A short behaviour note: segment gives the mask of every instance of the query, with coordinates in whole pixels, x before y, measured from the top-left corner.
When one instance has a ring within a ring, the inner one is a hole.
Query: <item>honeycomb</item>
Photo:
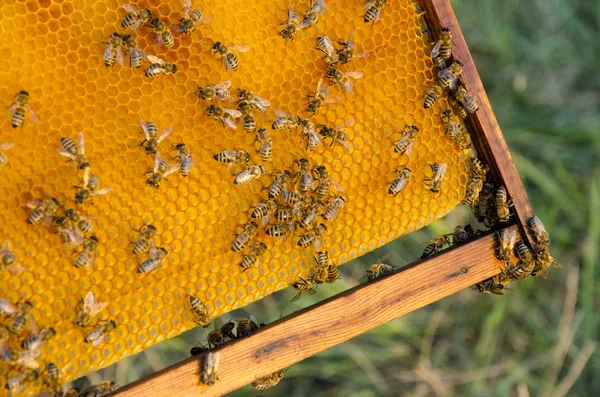
[[[196,326],[184,304],[186,294],[194,294],[209,305],[212,318],[248,304],[289,285],[308,272],[313,251],[298,249],[293,238],[284,242],[263,238],[270,247],[260,263],[247,272],[240,272],[240,255],[229,250],[237,225],[248,222],[250,210],[261,200],[262,189],[272,181],[266,176],[248,185],[234,187],[229,169],[213,160],[214,153],[237,147],[255,152],[254,134],[223,128],[219,122],[204,115],[205,106],[194,93],[198,86],[231,80],[233,89],[244,88],[271,100],[271,110],[258,122],[270,126],[276,108],[305,116],[306,96],[313,93],[326,68],[316,47],[317,27],[297,33],[294,42],[286,42],[277,35],[287,17],[288,0],[195,2],[214,23],[200,26],[191,36],[175,35],[175,45],[169,49],[154,47],[152,29],[142,26],[133,37],[145,51],[177,64],[177,74],[147,79],[143,68],[105,67],[102,58],[110,34],[119,29],[125,11],[118,1],[4,0],[1,5],[0,94],[8,107],[20,89],[28,90],[40,121],[12,130],[9,115],[2,118],[0,142],[14,142],[13,149],[5,151],[9,161],[0,174],[0,241],[10,241],[22,272],[0,272],[0,296],[14,303],[28,299],[36,306],[31,313],[39,328],[53,326],[58,334],[43,349],[43,357],[62,368],[65,382],[106,366]],[[421,228],[451,211],[463,198],[467,181],[465,155],[445,137],[440,120],[441,106],[423,110],[423,93],[434,75],[429,38],[423,34],[413,1],[388,2],[377,24],[363,23],[364,6],[359,1],[331,0],[317,26],[334,41],[347,39],[352,31],[359,51],[368,51],[371,55],[340,66],[340,71],[362,71],[365,77],[355,81],[354,95],[345,94],[338,86],[330,87],[330,95],[343,98],[340,103],[322,108],[312,120],[317,124],[335,125],[351,117],[356,123],[348,131],[353,149],[347,153],[342,147],[325,145],[310,155],[303,150],[297,133],[273,130],[274,157],[265,166],[268,172],[291,168],[296,159],[308,156],[313,164],[326,166],[334,179],[342,185],[348,202],[322,241],[337,264],[362,255],[402,235]],[[93,219],[99,243],[91,269],[75,269],[72,252],[46,226],[33,227],[26,222],[29,212],[26,203],[33,198],[56,197],[61,203],[74,208],[74,185],[80,184],[81,174],[56,151],[63,136],[75,139],[79,131],[85,132],[86,155],[93,171],[112,192],[80,208]],[[174,131],[158,148],[167,159],[172,145],[183,141],[192,152],[196,165],[187,179],[174,174],[156,190],[146,184],[144,173],[152,167],[152,160],[139,145],[143,138],[139,125],[140,119],[151,120],[162,130],[171,125]],[[77,303],[89,291],[110,304],[100,316],[117,322],[117,329],[97,348],[83,342],[84,332],[73,324]],[[157,226],[156,244],[170,251],[161,268],[149,274],[137,274],[138,259],[131,253],[131,243],[145,223]],[[239,71],[228,72],[210,50],[213,40],[229,44],[248,44],[252,50],[238,54]],[[183,2],[150,0],[135,5],[149,8],[165,22],[177,23],[182,16]],[[411,156],[399,156],[392,150],[404,126],[414,124],[421,129]],[[439,195],[429,192],[423,182],[435,161],[449,165]],[[387,195],[389,185],[405,165],[413,169],[412,179],[401,194]],[[4,362],[0,362],[0,385],[12,374]],[[299,13],[308,8],[308,0],[294,2]],[[41,381],[26,389],[31,394]]]

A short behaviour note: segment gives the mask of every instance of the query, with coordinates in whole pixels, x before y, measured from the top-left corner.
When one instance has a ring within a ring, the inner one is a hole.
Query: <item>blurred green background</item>
[[[594,0],[518,0],[489,1],[453,0],[452,4],[518,169],[537,213],[544,222],[552,238],[551,252],[565,267],[553,270],[547,279],[531,279],[512,284],[506,295],[499,297],[467,290],[396,320],[291,367],[280,384],[261,396],[464,396],[600,396],[600,356],[595,350],[599,326],[597,307],[600,289],[595,284],[600,278],[596,266],[599,254],[600,239],[600,8]],[[384,255],[392,254],[387,262],[400,267],[418,258],[425,242],[433,236],[452,231],[455,225],[471,222],[469,211],[458,207],[453,213],[425,229],[404,237],[341,267],[343,278],[333,285],[321,286],[314,297],[304,297],[294,304],[289,303],[296,291],[288,288],[246,308],[262,322],[269,322],[357,284],[368,266]],[[207,336],[193,330],[76,382],[79,387],[105,379],[113,379],[124,385],[189,356],[189,348]],[[235,396],[256,396],[260,393],[248,386],[231,394]],[[246,314],[238,311],[236,318]]]

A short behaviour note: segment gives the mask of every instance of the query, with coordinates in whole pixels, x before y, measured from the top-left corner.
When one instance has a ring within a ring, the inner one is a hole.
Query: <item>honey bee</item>
[[[333,283],[338,280],[337,279],[341,278],[339,275],[337,266],[332,263],[331,262],[327,268],[327,277],[326,282],[329,283]]]
[[[248,163],[251,159],[251,154],[243,150],[237,149],[233,149],[231,150],[227,150],[217,153],[212,157],[217,161],[223,163],[228,163],[230,171],[234,165],[239,164],[244,164]]]
[[[53,224],[53,229],[63,238],[64,242],[69,249],[75,249],[79,246],[83,244],[84,238],[80,230],[68,219],[62,216],[57,216]]]
[[[444,236],[439,236],[431,240],[430,240],[423,253],[421,259],[428,258],[438,253],[445,248],[451,244],[451,237],[447,235],[442,235]]]
[[[496,257],[500,260],[506,262],[510,261],[511,255],[513,251],[515,244],[517,235],[515,231],[502,230],[497,234],[498,238],[498,244],[496,250]]]
[[[124,66],[124,57],[122,48],[123,44],[123,35],[114,31],[110,37],[108,42],[103,42],[103,44],[107,44],[107,48],[105,49],[103,58],[105,66],[111,67],[117,62],[120,66]]]
[[[268,100],[264,98],[254,94],[249,91],[241,89],[238,89],[238,95],[241,101],[246,101],[249,105],[252,110],[256,110],[262,113],[268,112],[268,107],[272,104]]]
[[[231,339],[235,339],[236,337],[233,331],[236,326],[235,321],[231,320],[226,323],[220,327],[220,332],[227,337]]]
[[[29,336],[22,341],[21,344],[22,349],[32,351],[37,351],[41,349],[41,347],[56,335],[56,331],[51,327],[43,328],[36,334]]]
[[[177,73],[177,66],[169,61],[165,61],[158,57],[151,55],[147,55],[147,59],[151,64],[145,71],[145,76],[150,78],[154,78],[160,75],[169,75]]]
[[[299,14],[294,11],[294,7],[290,4],[288,11],[288,17],[287,21],[280,23],[280,25],[285,25],[285,28],[278,33],[283,38],[287,40],[293,41],[293,37],[295,33],[299,30],[298,28],[301,21]]]
[[[504,295],[503,290],[505,287],[500,281],[499,275],[497,275],[476,284],[475,287],[479,292],[485,293],[491,293],[497,295]]]
[[[317,284],[321,284],[327,281],[328,275],[329,275],[327,266],[319,266],[317,265],[310,270],[309,276],[309,280],[314,283]]]
[[[207,339],[209,347],[217,347],[223,345],[226,341],[226,335],[222,332],[222,328],[218,328],[217,323],[215,320],[215,329],[209,333]],[[225,323],[224,327],[228,325],[226,324]]]
[[[275,112],[278,117],[274,121],[272,125],[272,130],[280,130],[286,128],[291,129],[299,126],[302,119],[298,116],[293,116],[281,110],[277,109],[276,108]]]
[[[129,4],[124,4],[123,7],[128,13],[125,16],[121,24],[122,28],[131,28],[133,31],[154,17],[149,9],[139,9]]]
[[[256,330],[260,327],[255,317],[252,314],[249,319],[245,318],[238,320],[237,329],[237,338],[245,337],[249,336],[252,332]]]
[[[486,176],[489,171],[489,167],[488,166],[483,164],[478,158],[474,157],[471,157],[468,166],[469,170],[473,175],[473,177],[477,177],[483,180]]]
[[[482,179],[478,177],[473,177],[469,182],[466,189],[465,196],[462,201],[462,204],[470,206],[474,209],[481,202],[480,197],[480,193],[483,187],[483,183]]]
[[[439,83],[435,82],[429,86],[426,92],[424,102],[424,108],[426,109],[434,106],[441,97],[443,93],[443,87]]]
[[[490,218],[489,214],[493,212],[493,218],[496,218],[495,214],[496,212],[494,207],[492,212],[491,210],[494,203],[495,193],[495,186],[491,183],[486,183],[481,190],[481,194],[478,194],[479,199],[476,203],[474,211],[476,217],[479,222],[483,222],[488,227],[492,225],[494,219],[488,219]],[[473,179],[479,179],[478,177]]]
[[[298,241],[297,245],[300,247],[305,248],[312,244],[315,250],[319,250],[322,240],[322,238],[327,231],[327,227],[324,223],[320,223],[313,228],[309,230],[304,234],[301,237]]]
[[[549,271],[550,267],[562,267],[562,265],[555,260],[550,254],[547,246],[544,246],[536,252],[535,257],[535,266],[531,274],[534,277],[546,277]]]
[[[290,233],[294,233],[297,227],[295,220],[287,223],[281,223],[273,225],[266,229],[265,233],[269,236],[274,237],[279,237],[283,240],[289,237]]]
[[[435,59],[439,57],[444,60],[451,59],[453,42],[452,37],[452,31],[448,28],[441,28],[439,39],[433,48],[431,54],[431,58]]]
[[[393,194],[394,196],[400,193],[406,186],[410,180],[412,173],[412,169],[408,167],[403,167],[405,168],[396,170],[398,176],[391,184],[388,190],[388,194]]]
[[[235,118],[236,119],[242,116],[241,112],[237,110],[224,108],[214,105],[209,105],[206,110],[205,114],[208,116],[212,116],[221,121],[224,128],[226,126],[236,130]]]
[[[84,341],[87,343],[90,343],[95,347],[99,346],[101,342],[105,340],[110,332],[116,328],[116,324],[113,320],[109,320],[98,325],[85,335]]]
[[[275,212],[278,208],[278,203],[274,200],[272,199],[258,203],[250,215],[252,219],[262,219],[263,226],[264,225],[268,224],[271,214]]]
[[[447,99],[448,103],[456,114],[462,119],[466,119],[468,117],[468,113],[466,109],[459,103],[457,101],[453,96],[448,96]]]
[[[129,52],[130,58],[130,67],[133,66],[137,68],[141,67],[144,60],[144,52],[135,41],[131,35],[125,35],[122,39],[123,45],[126,52]]]
[[[8,378],[5,387],[13,395],[20,393],[31,383],[37,380],[39,375],[39,370],[32,369],[28,369]]]
[[[459,77],[462,73],[463,68],[463,64],[459,59],[455,59],[453,63],[449,67],[438,72],[438,82],[443,88],[447,88],[451,90],[455,87]]]
[[[339,213],[344,206],[347,200],[344,196],[335,196],[331,202],[328,205],[325,211],[322,216],[325,221],[330,221],[336,219],[339,215]]]
[[[107,305],[107,302],[98,302],[95,295],[91,290],[86,294],[85,298],[80,301],[78,305],[78,312],[74,322],[77,326],[82,327],[86,327],[91,324],[92,319],[98,315]]]
[[[191,312],[195,322],[199,325],[206,327],[209,325],[211,320],[210,315],[209,307],[198,298],[192,295],[188,295],[188,302],[189,308]]]
[[[477,234],[471,225],[467,225],[463,227],[459,225],[455,227],[454,232],[450,235],[453,240],[453,245],[463,244],[469,241]]]
[[[60,397],[65,395],[62,393],[61,376],[61,371],[53,362],[47,363],[46,372],[43,377],[43,383],[55,397]]]
[[[17,261],[17,256],[11,249],[10,243],[7,241],[3,243],[2,248],[0,252],[0,270],[6,270]]]
[[[318,146],[322,145],[322,142],[318,135],[314,124],[310,120],[306,119],[301,119],[300,125],[302,126],[302,142],[306,142],[304,146],[306,151],[315,151],[318,147]]]
[[[159,188],[162,181],[167,179],[171,175],[176,172],[180,169],[181,165],[182,164],[178,163],[173,166],[169,167],[168,162],[160,157],[160,153],[156,152],[154,162],[154,167],[152,171],[147,172],[152,174],[146,181],[146,183],[155,188]]]
[[[75,200],[77,204],[82,204],[88,199],[92,200],[96,196],[108,194],[113,190],[109,187],[98,189],[100,180],[97,175],[90,175],[90,168],[86,168],[84,172],[83,181],[83,186],[76,186],[78,190],[75,195]]]
[[[153,243],[153,239],[156,234],[157,230],[154,226],[150,224],[151,225],[145,225],[141,230],[137,240],[133,243],[133,253],[136,255],[141,255],[149,250]]]
[[[479,104],[478,100],[471,96],[464,87],[458,86],[453,90],[453,94],[456,99],[469,114],[474,114],[479,108]]]
[[[406,126],[402,132],[402,137],[398,141],[394,148],[394,152],[402,155],[406,154],[408,156],[412,151],[414,147],[419,130],[417,126],[411,125],[413,126]]]
[[[177,150],[179,154],[175,157],[179,162],[179,168],[183,177],[187,177],[189,175],[194,164],[193,159],[191,153],[184,143],[180,143],[175,145],[175,150]]]
[[[382,262],[390,255],[387,255],[378,259],[377,262],[369,267],[366,272],[367,281],[370,282],[375,280],[379,278],[392,273],[395,271],[395,267],[391,265]]]
[[[434,193],[438,193],[440,191],[443,178],[444,178],[447,167],[447,163],[440,163],[436,162],[430,165],[432,172],[432,177],[425,177],[425,184],[430,191]]]
[[[266,171],[262,165],[252,165],[243,171],[237,174],[234,179],[234,185],[242,185],[247,184],[258,178],[266,173]]]
[[[0,172],[4,166],[8,163],[8,159],[4,153],[0,152]],[[13,147],[13,143],[4,142],[0,142],[0,150],[7,150],[12,148]]]
[[[233,243],[231,248],[233,252],[238,252],[242,250],[252,242],[258,229],[258,225],[252,221],[242,226],[242,231],[236,237]]]
[[[285,170],[282,172],[274,174],[274,182],[269,186],[268,191],[268,196],[270,199],[274,199],[280,196],[285,189],[286,191],[286,186],[287,182],[292,178],[292,174],[289,170]]]
[[[95,252],[97,248],[99,241],[96,236],[90,236],[88,240],[85,242],[83,250],[78,254],[74,264],[78,268],[88,267],[92,266],[95,258]]]
[[[39,350],[12,350],[5,347],[7,346],[2,346],[2,351],[0,352],[0,356],[11,366],[15,366],[29,368],[27,369],[39,370],[40,366],[36,359],[42,354]]]
[[[163,133],[159,136],[157,127],[152,121],[148,121],[140,120],[140,125],[145,137],[144,141],[139,146],[143,146],[147,154],[151,155],[155,155],[157,151],[158,144],[164,140],[168,136],[172,133],[173,128],[169,127],[163,131]]]
[[[528,226],[531,232],[536,243],[537,244],[543,247],[547,247],[550,243],[550,239],[548,234],[542,222],[539,217],[535,216],[528,219]]]
[[[306,110],[311,116],[315,114],[321,106],[331,104],[339,103],[340,98],[336,96],[337,97],[328,98],[328,88],[322,84],[324,78],[320,78],[317,85],[316,94],[308,96],[308,101]]]
[[[247,254],[243,255],[242,262],[241,260],[240,265],[244,272],[248,270],[259,262],[261,256],[266,252],[267,246],[263,243],[259,243],[252,246],[250,250]]]
[[[283,377],[283,371],[280,370],[261,378],[257,379],[253,382],[251,384],[254,389],[261,391],[263,391],[275,386],[280,382]]]
[[[244,105],[239,105],[238,110],[239,108],[242,115],[242,126],[244,130],[244,131],[251,132],[255,130],[256,128],[256,120],[253,114],[245,109],[248,109],[242,106]]]
[[[90,166],[85,156],[84,140],[84,136],[82,132],[78,134],[78,140],[76,144],[71,138],[61,137],[61,142],[62,148],[58,148],[57,151],[62,155],[69,158],[69,161],[75,161],[78,169],[84,169]]]
[[[371,22],[375,23],[379,20],[383,7],[386,4],[387,0],[374,0],[366,3],[365,8],[367,8],[364,17],[364,22],[367,23]]]
[[[299,172],[295,175],[299,176],[299,187],[298,185],[299,192],[303,194],[309,191],[314,189],[315,182],[312,174],[310,169],[310,165],[309,161],[305,158],[300,158],[297,162],[299,168]]]
[[[160,247],[156,248],[152,247],[150,251],[149,257],[137,267],[137,273],[149,273],[155,270],[160,266],[161,266],[167,255],[168,251],[164,247]]]
[[[338,43],[342,48],[337,51],[340,63],[345,64],[349,62],[355,58],[364,58],[369,57],[369,52],[363,52],[357,53],[356,47],[355,43],[353,39],[353,31],[349,37],[347,42],[338,41]]]
[[[310,207],[306,211],[300,219],[299,226],[306,229],[312,226],[317,220],[323,209],[324,205],[321,201],[317,201]]]
[[[531,251],[523,242],[524,241],[518,240],[515,247],[519,261],[516,265],[510,264],[508,266],[503,272],[503,276],[511,280],[522,280],[528,277],[534,269],[535,265],[534,259],[533,255]]]
[[[231,95],[229,89],[231,85],[231,81],[227,80],[215,85],[209,85],[205,87],[198,86],[197,94],[200,99],[210,101],[217,100],[223,102],[228,102],[232,101]]]
[[[72,209],[65,209],[65,217],[69,219],[78,230],[85,235],[89,235],[93,233],[94,229],[93,225],[89,219],[78,212]]]
[[[153,29],[155,34],[155,43],[159,48],[164,44],[166,48],[170,48],[174,46],[174,38],[167,25],[162,22],[158,17],[152,17],[149,21],[150,25]]]
[[[227,71],[238,71],[239,65],[237,57],[232,51],[236,51],[244,53],[250,49],[250,46],[246,45],[236,45],[227,47],[220,42],[215,42],[212,47],[215,54],[219,54],[225,67]]]
[[[260,146],[258,152],[260,155],[263,162],[269,161],[272,155],[273,150],[273,146],[272,139],[269,133],[266,128],[259,128],[256,134],[255,138],[255,142],[259,142]]]
[[[28,218],[28,223],[35,226],[42,222],[45,219],[51,219],[53,217],[60,205],[60,204],[56,198],[51,198],[49,199],[41,200],[35,199],[28,202],[27,206],[32,209],[32,210]]]
[[[297,191],[288,192],[284,192],[282,196],[284,202],[291,206],[295,207],[301,205],[302,201],[310,197],[303,192],[296,190]],[[312,175],[308,174],[311,179]],[[312,182],[311,184],[311,190],[312,188]]]
[[[33,308],[33,304],[27,300],[20,304],[17,308],[13,319],[11,324],[10,331],[15,334],[21,334],[26,324],[29,319],[30,314]]]
[[[100,397],[109,396],[120,387],[113,381],[105,381],[90,387],[82,391],[79,395],[79,397]]]
[[[12,114],[11,123],[14,129],[24,125],[25,117],[28,112],[30,119],[34,122],[39,121],[39,117],[33,110],[30,103],[30,97],[28,91],[20,90],[17,94],[14,102],[9,106],[8,111],[9,114]]]
[[[309,28],[315,23],[316,23],[325,10],[326,6],[325,4],[325,0],[311,0],[309,9],[306,12],[299,26],[298,25],[298,30],[301,30]]]
[[[311,282],[299,277],[299,280],[292,284],[293,287],[298,291],[299,291],[297,295],[290,301],[293,302],[299,299],[303,293],[308,293],[306,294],[312,295],[316,293],[316,292],[313,288]]]
[[[338,54],[331,40],[327,35],[317,36],[317,49],[324,53],[324,61],[328,66],[333,68],[337,67],[338,63]]]
[[[10,302],[2,298],[0,298],[0,317],[10,316],[10,315],[14,314],[17,310]],[[0,330],[2,329],[1,327]]]
[[[446,129],[445,135],[452,141],[458,143],[462,150],[467,150],[471,147],[471,140],[465,132],[461,124],[454,119],[451,111],[447,109],[442,112],[441,120]]]
[[[199,373],[200,382],[206,385],[211,386],[215,384],[216,380],[218,380],[218,375],[217,375],[220,358],[220,352],[211,353],[213,352],[208,352],[203,358],[202,363],[202,367]]]
[[[500,186],[496,192],[495,198],[495,202],[498,220],[501,222],[507,222],[511,216],[509,208],[513,205],[510,200],[508,200],[506,189],[504,186]]]
[[[201,11],[196,9],[192,9],[192,0],[184,0],[184,17],[180,21],[179,25],[174,25],[174,30],[180,33],[187,34],[191,34],[195,30],[198,25],[203,24],[208,24],[212,23],[212,20],[204,17]]]
[[[323,125],[319,132],[324,138],[329,138],[332,140],[330,146],[331,148],[336,143],[343,147],[346,152],[348,152],[351,150],[351,146],[348,141],[350,139],[348,135],[343,129],[345,126],[348,127],[354,125],[354,119],[346,119],[345,121],[339,124],[332,128]]]
[[[353,81],[349,78],[358,79],[363,76],[363,73],[358,71],[350,72],[342,72],[334,68],[330,68],[327,73],[327,77],[330,79],[333,84],[339,84],[344,90],[350,94],[353,94]]]
[[[329,175],[327,170],[325,166],[318,166],[314,171],[318,180],[319,184],[316,192],[318,199],[324,199],[328,197],[330,192],[331,185],[336,191],[341,192],[343,191],[343,187],[331,177]]]

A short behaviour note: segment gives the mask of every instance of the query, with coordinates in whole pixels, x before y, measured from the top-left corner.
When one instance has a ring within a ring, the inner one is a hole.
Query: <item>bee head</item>
[[[108,321],[110,322],[108,322],[113,329],[116,328],[116,324],[115,321],[111,320]]]
[[[263,249],[267,249],[267,248],[266,244],[261,242],[260,244],[259,242],[259,246]]]
[[[320,223],[319,226],[325,233],[328,230],[326,225],[322,223]]]
[[[163,252],[165,255],[169,253],[168,252],[164,247],[160,247],[159,250]]]
[[[267,171],[265,169],[262,165],[258,165],[258,169],[260,170],[261,174],[263,174]]]
[[[213,46],[212,44],[212,49],[217,51],[221,48],[222,44],[218,41],[216,42],[214,42]]]
[[[97,237],[95,236],[91,236],[89,239],[89,241],[91,241],[95,243],[98,243],[99,241]]]
[[[147,9],[143,9],[142,12],[146,15],[144,16],[148,19],[152,19],[153,18],[153,14],[152,14],[151,10]]]
[[[288,170],[286,170],[283,172],[284,174],[287,178],[291,178],[293,176],[292,173]]]
[[[160,186],[158,181],[151,177],[152,178],[147,179],[147,183],[151,186],[155,188],[159,188],[159,186]]]
[[[22,305],[25,307],[29,308],[27,309],[32,309],[34,306],[31,301],[27,300],[25,301],[24,301]]]
[[[47,329],[49,333],[52,337],[56,335],[56,332],[54,328],[50,327]]]
[[[246,152],[245,157],[245,162],[249,162],[251,160],[251,156],[250,153]]]
[[[190,354],[193,356],[198,355],[202,353],[207,350],[203,347],[194,347],[190,349]]]
[[[59,201],[55,198],[51,198],[51,199],[56,206],[60,206],[60,205]]]
[[[175,149],[180,150],[178,149],[185,148],[185,144],[183,143],[179,143],[175,145]]]
[[[29,96],[29,93],[27,91],[23,90],[22,90],[20,91],[19,91],[18,95],[19,95],[27,97]]]
[[[90,165],[89,162],[85,162],[83,163],[79,166],[80,171],[81,170],[85,170],[83,169],[89,168]]]

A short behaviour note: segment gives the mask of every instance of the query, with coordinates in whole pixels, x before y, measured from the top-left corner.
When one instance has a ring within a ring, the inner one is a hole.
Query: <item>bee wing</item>
[[[169,127],[163,131],[163,133],[158,137],[157,142],[159,143],[163,140],[169,135],[170,135],[173,129],[171,125],[170,127]]]
[[[292,117],[289,114],[284,111],[277,109],[275,109],[275,112],[277,116],[283,118],[287,118],[285,119]]]
[[[91,171],[89,167],[84,170],[83,181],[83,188],[86,188],[88,185],[90,177]]]
[[[236,51],[244,53],[251,49],[249,45],[241,44],[243,45],[234,45],[229,47],[230,50],[232,51]]]
[[[327,55],[332,56],[337,53],[336,52],[335,48],[331,40],[328,36],[327,37],[326,35],[322,37],[322,43],[324,48],[321,49],[327,54]]]
[[[57,150],[59,153],[60,154],[66,157],[68,157],[72,160],[75,160],[76,158],[76,156],[70,153],[64,149],[62,148],[58,148]]]
[[[84,142],[84,137],[83,132],[80,132],[78,135],[78,140],[79,150],[82,155],[85,153]]]
[[[32,108],[30,104],[27,105],[28,113],[30,118],[33,122],[37,122],[39,121],[39,117],[35,111]]]
[[[344,90],[350,94],[353,94],[353,85],[352,81],[348,78],[344,79],[342,79],[338,80],[338,81],[340,85]]]
[[[93,292],[89,291],[84,299],[83,304],[83,310],[89,313],[90,312],[97,306],[97,303],[96,298]]]
[[[126,4],[128,3],[124,4],[123,3],[123,8],[128,12],[136,12],[138,11],[137,8],[130,4]]]
[[[288,18],[285,24],[289,26],[292,22],[294,18],[294,6],[291,4],[290,3],[288,10]]]
[[[17,107],[18,103],[16,101],[12,103],[8,108],[8,112],[9,114],[13,114],[15,111]]]
[[[203,24],[205,25],[212,24],[213,21],[214,23],[214,19],[212,18],[208,18],[204,16],[201,19],[196,21],[195,24]]]
[[[91,252],[88,256],[87,261],[86,259],[85,267],[88,268],[93,264],[95,257],[95,252]]]
[[[226,57],[221,57],[221,59],[227,71],[232,71],[233,69],[230,63],[231,62],[228,62]]]
[[[92,345],[95,347],[98,347],[104,340],[107,336],[106,334],[102,334],[102,335],[92,341]]]
[[[350,72],[346,72],[345,75],[349,77],[351,77],[355,79],[358,79],[364,76],[363,72],[357,71],[352,71]]]
[[[266,107],[270,106],[272,104],[268,100],[264,98],[259,96],[255,96],[255,101],[256,101],[262,105]]]
[[[150,138],[150,136],[149,131],[148,131],[146,122],[144,120],[140,120],[140,125],[142,130],[143,130],[146,140],[149,140]]]
[[[335,130],[340,130],[344,128],[345,127],[349,127],[353,125],[354,124],[354,120],[353,118],[349,118],[340,123],[333,128]]]
[[[160,153],[158,152],[156,152],[154,160],[153,172],[156,174],[157,173],[160,166],[161,158]]]
[[[192,0],[184,0],[184,18],[188,18],[190,13],[192,9]]]
[[[263,217],[262,221],[262,225],[264,226],[268,225],[269,221],[270,221],[271,215],[269,212],[267,215]]]
[[[324,101],[323,100],[323,104],[335,104],[340,102],[341,98],[338,96],[334,96],[336,97],[329,98]]]
[[[339,192],[343,192],[344,191],[343,187],[333,178],[331,177],[329,178],[334,189]]]
[[[439,171],[440,175],[444,175],[447,169],[447,164],[445,163],[439,163],[440,168]]]
[[[316,90],[317,96],[319,93],[322,85],[323,79],[323,77],[321,77],[318,82]]]
[[[238,118],[242,116],[242,114],[241,112],[237,110],[224,108],[224,112],[228,113],[233,116],[233,117]]]
[[[511,246],[514,246],[516,242],[516,239],[517,235],[515,230],[511,230],[513,231],[507,231],[506,234],[507,240],[509,240]]]
[[[318,237],[317,237],[314,242],[313,245],[315,251],[318,251],[320,249],[322,242],[322,238]]]
[[[39,354],[33,351],[21,351],[17,360],[16,360],[18,365],[21,365],[34,370],[38,370],[41,366],[37,363],[36,358]]]
[[[7,149],[11,149],[14,145],[15,144],[7,142],[3,142],[1,143],[0,144],[0,149],[7,150]]]
[[[372,2],[369,2],[365,4],[365,8],[367,8],[367,9],[375,5],[375,1],[370,1]]]
[[[346,42],[348,48],[351,49],[355,48],[355,44],[353,38],[354,32],[351,32],[349,37],[347,43]]]
[[[433,59],[438,57],[439,55],[439,51],[441,47],[442,42],[440,41],[438,41],[433,48],[431,54],[431,58]]]
[[[353,56],[356,58],[366,58],[370,56],[370,53],[365,51],[363,52],[357,53]]]
[[[116,61],[120,66],[124,66],[124,56],[123,51],[121,46],[119,46],[116,48],[117,54]]]
[[[162,66],[165,64],[165,61],[160,58],[153,55],[147,55],[146,57],[148,61],[154,64],[158,64]],[[158,35],[159,37],[161,36],[159,35]],[[162,38],[161,41],[162,43]]]
[[[166,171],[165,172],[163,175],[163,178],[166,178],[172,174],[176,172],[180,169],[180,163],[177,163]]]
[[[181,24],[172,24],[171,27],[172,30],[178,33],[183,33],[184,31],[184,29]],[[186,17],[187,19],[187,16]]]
[[[407,146],[405,152],[406,155],[409,156],[413,149],[415,144],[416,140],[412,140]]]
[[[160,48],[160,46],[161,48],[164,44],[161,33],[155,33],[155,37],[154,41],[156,46]],[[161,66],[164,65],[164,60],[163,63],[160,63]]]
[[[2,298],[0,298],[0,309],[4,312],[8,314],[12,314],[16,311],[16,307],[13,305],[8,301]]]
[[[113,190],[112,189],[111,187],[107,187],[100,189],[93,192],[91,195],[94,196],[104,195],[109,193]]]
[[[220,90],[219,89],[223,90],[227,90],[229,89],[231,85],[231,81],[229,80],[227,80],[213,86],[216,90]]]
[[[233,129],[236,129],[237,127],[234,120],[227,118],[219,116],[219,119],[227,126]]]
[[[83,244],[84,239],[83,235],[79,229],[75,226],[68,231],[67,231],[71,236],[72,241],[76,244],[79,245]]]

